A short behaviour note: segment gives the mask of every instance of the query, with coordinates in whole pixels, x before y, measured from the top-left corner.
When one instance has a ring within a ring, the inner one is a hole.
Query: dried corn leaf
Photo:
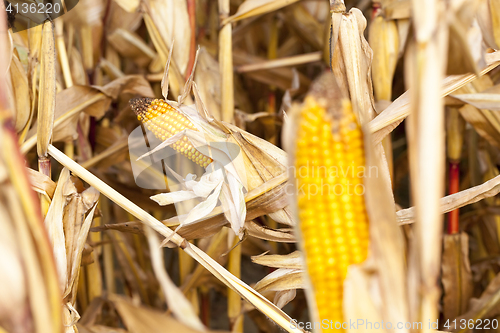
[[[87,86],[74,86],[63,91],[57,94],[56,119],[54,123],[55,132],[53,141],[71,139],[76,138],[76,123],[79,115],[83,110],[88,114],[97,118],[102,118],[112,101],[117,99],[122,94],[140,95],[150,97],[154,95],[149,83],[141,76],[137,75],[132,75],[119,78],[102,87],[96,86],[91,87]],[[32,129],[30,138],[21,146],[21,151],[25,153],[31,149],[35,143],[38,136]]]
[[[381,142],[383,138],[387,135],[403,121],[410,113],[410,103],[409,92],[407,91],[399,97],[388,107],[369,123],[368,127],[371,133],[373,133],[372,138],[376,143]],[[448,95],[479,77],[474,74],[464,74],[462,75],[454,75],[446,77],[442,82],[441,91],[441,96],[443,97]],[[500,65],[500,62],[495,62],[482,70],[479,75],[484,75]]]
[[[293,229],[275,229],[269,228],[265,226],[261,226],[252,221],[250,221],[244,224],[249,236],[255,237],[257,238],[275,242],[282,242],[293,243],[297,241],[293,233]]]
[[[164,331],[166,327],[167,329],[173,332],[183,332],[187,333],[204,332],[209,332],[211,331],[194,329],[170,317],[159,311],[140,306],[135,305],[130,301],[123,297],[116,295],[110,295],[110,300],[116,308],[129,332],[157,332]]]
[[[59,177],[58,184],[54,193],[53,199],[51,203],[44,222],[53,247],[53,251],[59,278],[59,282],[61,290],[62,291],[66,290],[66,283],[68,279],[67,260],[66,245],[63,226],[63,217],[64,207],[66,200],[64,189],[67,183],[71,181],[69,171],[68,169],[63,169]]]
[[[175,40],[176,46],[173,51],[173,61],[179,70],[180,74],[185,73],[189,59],[190,45],[190,36],[192,32],[190,27],[186,0],[169,2],[154,0],[147,0],[147,12],[153,21],[163,41],[168,49],[172,48],[171,42]]]
[[[132,58],[137,65],[142,67],[147,66],[156,55],[155,51],[148,46],[138,35],[122,28],[118,28],[108,35],[107,39],[112,46],[117,50],[120,55],[126,58]]]
[[[228,272],[213,259],[193,245],[188,243],[185,251],[199,262],[213,274],[230,287],[241,295],[240,296],[258,309],[282,328],[286,331],[292,333],[297,331],[289,325],[292,319],[264,297]],[[299,284],[297,276],[295,281]]]
[[[56,186],[56,183],[52,181],[49,177],[37,171],[27,167],[27,171],[30,183],[33,189],[37,192],[41,194],[46,195],[51,198],[53,197]]]
[[[64,296],[65,296],[71,292],[74,284],[78,276],[81,263],[82,256],[87,239],[88,233],[94,217],[94,213],[96,208],[97,208],[97,204],[94,204],[93,208],[88,213],[78,233],[75,233],[75,242],[74,247],[72,252],[68,253],[68,257],[70,257],[71,267],[70,273],[67,286],[67,289]]]
[[[472,275],[469,260],[469,239],[466,233],[462,233],[450,235],[444,235],[443,244],[442,276],[441,278],[444,290],[443,309],[445,319],[453,319],[467,311],[468,303],[473,291],[472,286]]]
[[[500,21],[498,18],[498,5],[491,5],[497,1],[495,0],[480,1],[477,10],[477,18],[479,25],[481,29],[484,40],[489,47],[495,49],[499,50],[500,41],[497,30],[498,30]]]
[[[152,260],[153,269],[161,285],[169,307],[179,322],[180,322],[194,330],[204,331],[204,327],[192,307],[191,303],[187,300],[182,292],[172,281],[165,270],[162,249],[158,240],[157,236],[151,228],[146,227],[146,235],[148,239]]]
[[[194,82],[203,82],[203,84],[199,86],[199,92],[201,99],[208,110],[210,110],[210,114],[217,120],[221,120],[221,77],[218,62],[209,54],[205,48],[201,48],[199,52],[199,56],[197,65],[197,69],[194,73]]]
[[[444,214],[453,210],[479,201],[486,198],[492,197],[500,192],[500,176],[496,176],[496,177],[482,184],[454,194],[443,197],[439,200],[440,208],[440,214]],[[413,223],[415,220],[415,207],[410,207],[412,208],[403,209],[396,212],[397,218],[397,222],[400,224],[404,224]]]
[[[488,285],[484,291],[479,298],[473,298],[470,303],[469,310],[468,312],[456,318],[457,322],[460,322],[460,320],[466,320],[473,319],[476,323],[478,319],[495,317],[498,316],[500,308],[497,306],[500,301],[500,274],[498,274]],[[458,331],[458,326],[457,329],[452,331]]]
[[[284,290],[276,292],[273,302],[278,308],[282,308],[296,297],[296,289],[293,289],[289,290]]]
[[[281,291],[295,289],[301,289],[305,288],[304,277],[305,271],[301,269],[295,269],[279,268],[262,279],[254,286],[255,290],[261,293],[272,291]]]
[[[122,8],[126,11],[130,13],[134,13],[136,11],[140,4],[140,0],[116,0],[115,2]]]
[[[308,12],[304,6],[305,2],[302,2],[287,8],[285,18],[284,16],[285,21],[292,31],[293,31],[303,40],[317,50],[321,50],[323,48],[324,40],[324,25],[316,20],[316,19],[312,14]],[[316,61],[321,60],[322,58],[322,52],[320,52],[316,57]]]
[[[299,0],[246,0],[239,6],[237,12],[222,22],[223,25],[230,23],[235,22],[242,19],[249,18],[255,16],[260,15],[274,11],[298,1]]]
[[[304,264],[302,256],[299,251],[295,251],[291,253],[286,255],[268,255],[264,254],[257,256],[252,256],[251,258],[254,263],[265,266],[277,268],[300,269],[304,269]]]
[[[152,62],[152,65],[166,64],[169,57],[169,53],[174,50],[169,50],[167,42],[163,38],[161,34],[160,30],[156,25],[156,21],[152,17],[150,13],[154,10],[146,5],[147,12],[149,13],[144,15],[144,20],[147,28],[157,52],[158,52],[159,58],[162,62]],[[169,76],[169,84],[173,94],[175,96],[180,94],[182,84],[183,80],[181,72],[174,61],[172,64],[171,72]],[[161,20],[161,17],[155,16],[157,20]],[[178,49],[179,47],[175,48]]]
[[[494,111],[500,111],[500,94],[483,92],[484,93],[466,94],[454,94],[450,96],[455,98],[471,105],[479,109],[486,109]]]
[[[13,91],[15,98],[15,105],[16,107],[15,112],[15,128],[16,132],[20,132],[25,128],[28,123],[31,116],[31,102],[29,92],[30,92],[28,83],[28,79],[25,71],[23,66],[20,61],[16,56],[13,55],[10,67],[10,73]]]

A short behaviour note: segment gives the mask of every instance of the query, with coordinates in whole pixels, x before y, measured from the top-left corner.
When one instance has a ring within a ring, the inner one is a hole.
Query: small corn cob
[[[137,98],[130,101],[131,107],[136,114],[138,120],[142,121],[147,128],[159,139],[164,141],[181,131],[185,129],[197,130],[193,123],[184,115],[170,105],[164,100],[148,98]],[[207,167],[213,160],[200,152],[193,146],[185,135],[179,140],[170,146],[202,167]]]
[[[318,82],[311,93],[306,98],[298,116],[297,135],[295,150],[295,160],[299,225],[307,267],[320,320],[326,319],[335,322],[343,322],[342,306],[343,282],[349,265],[363,262],[367,256],[369,235],[367,215],[365,209],[363,183],[359,173],[364,171],[364,153],[362,133],[348,100],[332,96],[332,89],[339,89],[333,79]]]

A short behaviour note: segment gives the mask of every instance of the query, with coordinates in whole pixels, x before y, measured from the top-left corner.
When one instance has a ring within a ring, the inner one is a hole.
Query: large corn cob
[[[319,319],[343,322],[342,306],[343,282],[349,265],[365,261],[368,249],[368,224],[363,194],[364,190],[362,179],[364,175],[364,154],[362,133],[348,100],[332,96],[338,88],[333,80],[321,80],[306,98],[298,116],[297,140],[295,150],[295,170],[297,185],[297,199],[302,245],[318,311]]]
[[[164,141],[181,131],[185,129],[197,130],[193,123],[187,117],[163,100],[148,98],[139,98],[130,100],[130,104],[138,119],[143,122],[146,127],[159,139]],[[200,166],[205,167],[212,162],[211,158],[204,155],[197,150],[191,143],[185,135],[179,140],[171,145],[172,148],[187,157]]]

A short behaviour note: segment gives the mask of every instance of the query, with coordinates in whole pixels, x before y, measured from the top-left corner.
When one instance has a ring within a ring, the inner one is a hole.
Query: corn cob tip
[[[140,121],[144,116],[146,114],[147,110],[151,104],[154,99],[152,98],[134,98],[129,101],[132,110],[137,116]]]
[[[342,103],[347,97],[343,94],[333,73],[325,73],[317,80],[312,84],[309,95],[319,102],[326,109],[328,113],[336,118],[340,118],[343,107]]]

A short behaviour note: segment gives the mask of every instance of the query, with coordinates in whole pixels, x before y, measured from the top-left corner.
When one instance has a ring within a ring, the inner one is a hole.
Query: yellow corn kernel
[[[325,98],[313,91],[305,100],[298,116],[298,121],[295,151],[295,159],[299,224],[306,263],[320,320],[326,319],[334,322],[343,322],[342,304],[343,290],[343,281],[346,277],[348,265],[363,262],[367,258],[369,236],[367,216],[365,210],[363,179],[364,173],[364,157],[362,132],[348,100],[334,101],[330,98]]]
[[[138,120],[142,121],[149,130],[158,138],[164,141],[181,131],[185,129],[197,130],[190,120],[164,100],[148,98],[142,98],[138,99],[132,99],[130,103],[133,110],[136,114]],[[171,146],[175,150],[179,152],[197,164],[203,167],[207,167],[213,160],[197,151],[185,135]]]

